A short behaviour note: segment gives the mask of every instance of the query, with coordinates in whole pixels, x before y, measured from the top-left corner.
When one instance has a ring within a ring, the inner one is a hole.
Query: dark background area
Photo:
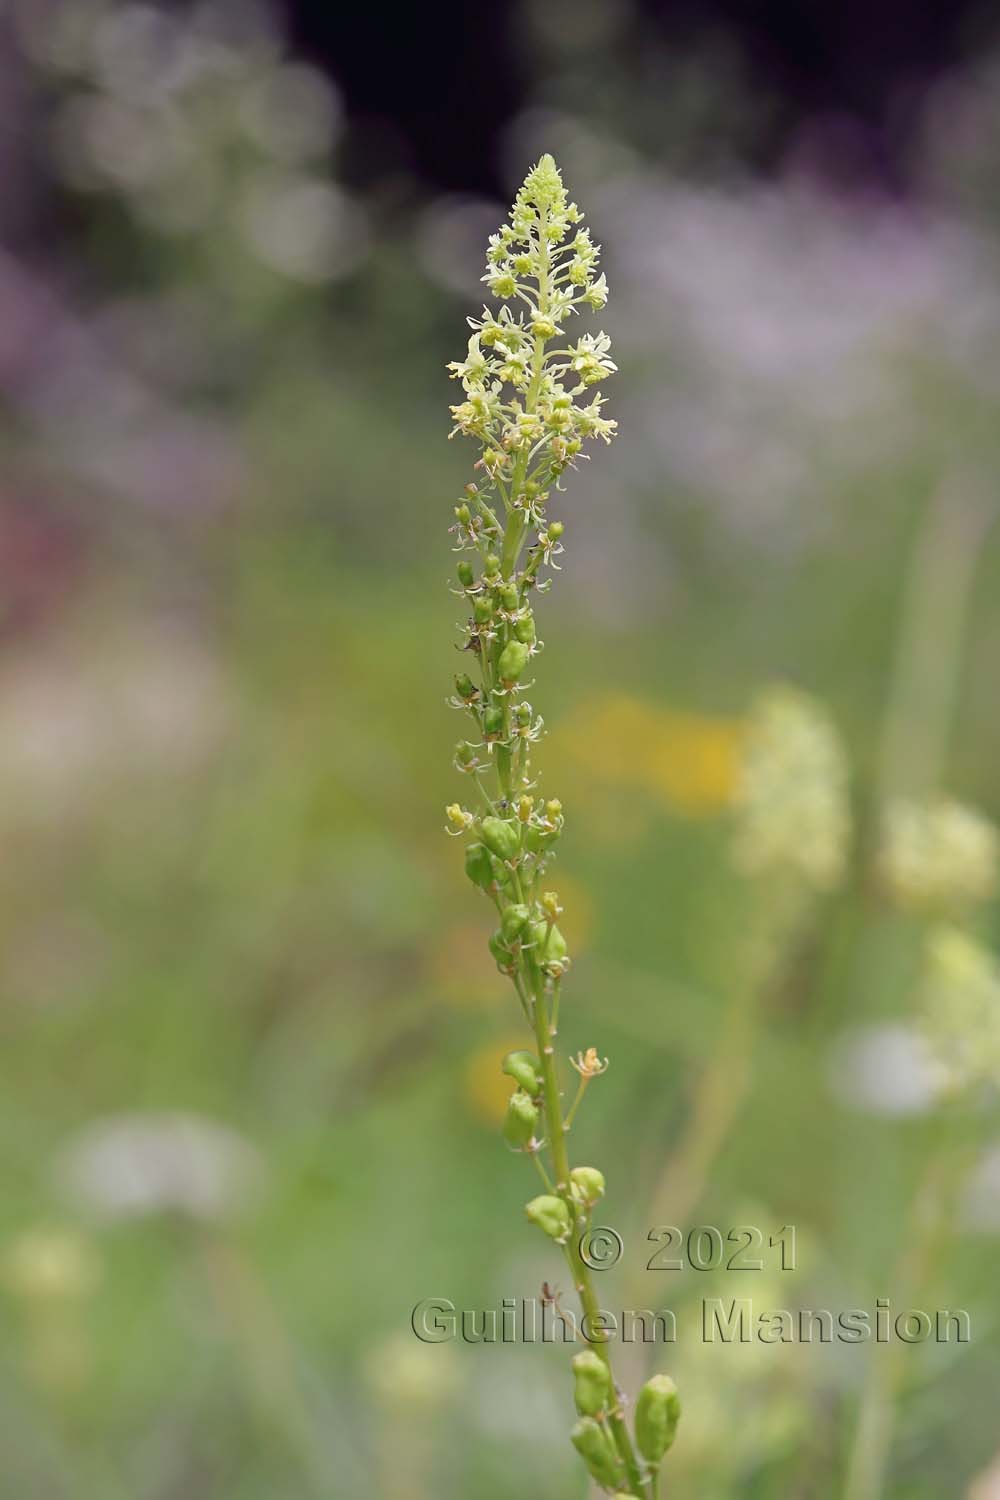
[[[722,36],[738,47],[752,92],[770,97],[774,106],[743,148],[758,167],[776,166],[793,145],[803,124],[824,116],[837,121],[840,149],[827,164],[832,174],[843,169],[843,159],[889,185],[905,185],[911,126],[926,85],[995,36],[1000,19],[996,6],[941,0],[888,0],[797,3],[793,0],[714,0],[648,0],[631,7],[612,43],[629,67],[641,68],[651,35],[678,57],[713,48]],[[517,5],[334,6],[302,0],[287,6],[297,46],[336,74],[353,117],[392,122],[399,131],[381,145],[432,183],[449,190],[496,192],[501,188],[496,146],[497,134],[527,98],[533,69]],[[573,8],[567,5],[565,26],[573,27]]]

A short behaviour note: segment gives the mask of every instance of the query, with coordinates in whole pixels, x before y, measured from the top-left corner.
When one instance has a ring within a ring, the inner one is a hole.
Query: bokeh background
[[[456,727],[445,704],[456,662],[448,524],[473,454],[448,441],[446,360],[461,356],[486,244],[528,164],[551,149],[605,249],[621,437],[566,492],[567,566],[542,606],[545,787],[569,813],[558,876],[574,958],[562,1038],[612,1057],[574,1132],[578,1153],[604,1167],[625,1257],[600,1283],[604,1306],[675,1306],[683,1330],[702,1295],[747,1295],[721,1273],[645,1271],[649,1227],[681,1218],[668,1175],[706,1076],[734,1108],[682,1196],[684,1224],[797,1226],[798,1270],[754,1282],[760,1306],[871,1307],[877,1295],[972,1311],[972,1344],[908,1348],[890,1373],[869,1346],[704,1348],[692,1334],[656,1357],[681,1383],[688,1408],[668,1492],[680,1498],[1000,1496],[996,1259],[1000,1229],[1000,1121],[988,1090],[963,1111],[957,1148],[911,1035],[920,922],[892,908],[871,872],[884,800],[937,787],[1000,817],[1000,530],[1000,17],[963,6],[660,6],[605,0],[392,11],[220,1],[169,7],[109,0],[8,0],[0,12],[0,805],[2,1490],[23,1500],[579,1498],[565,1350],[416,1341],[409,1312],[425,1296],[479,1309],[561,1280],[554,1254],[520,1214],[534,1179],[500,1144],[500,1056],[521,1038],[511,996],[484,951],[489,922],[442,828]],[[825,704],[850,754],[855,832],[850,877],[819,903],[756,1000],[755,1038],[731,1031],[749,982],[742,959],[767,906],[731,860],[731,810],[744,718],[762,686],[789,681]],[[857,1487],[858,1414],[885,1417],[883,1478]],[[928,1163],[950,1188],[927,1255]]]

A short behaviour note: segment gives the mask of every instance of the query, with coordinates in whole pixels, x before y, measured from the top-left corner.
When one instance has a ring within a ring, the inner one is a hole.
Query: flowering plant
[[[605,399],[592,389],[615,370],[606,333],[586,333],[573,342],[563,327],[581,309],[601,310],[608,298],[605,277],[597,272],[599,253],[548,154],[528,175],[515,200],[509,222],[490,238],[485,283],[502,305],[473,320],[466,358],[449,366],[465,393],[452,410],[454,429],[479,443],[478,478],[455,509],[459,591],[468,611],[462,643],[479,670],[457,674],[452,704],[472,721],[472,737],[457,744],[454,765],[473,785],[475,809],[456,802],[447,809],[450,831],[464,838],[467,875],[496,907],[498,923],[488,946],[501,972],[510,977],[535,1047],[510,1053],[502,1066],[514,1084],[503,1128],[507,1145],[533,1161],[545,1189],[525,1206],[528,1219],[562,1248],[589,1325],[599,1327],[596,1296],[580,1242],[606,1183],[597,1167],[570,1165],[567,1134],[589,1082],[608,1067],[593,1047],[576,1055],[578,1086],[573,1106],[564,1114],[555,1060],[561,986],[571,960],[558,922],[563,906],[544,878],[564,825],[561,802],[540,797],[530,757],[544,722],[523,695],[540,649],[531,598],[548,590],[562,550],[563,522],[548,519],[547,501],[582,457],[587,440],[611,441],[617,424],[601,414]],[[606,1343],[598,1343],[573,1358],[577,1414],[572,1440],[593,1478],[607,1490],[640,1497],[657,1495],[659,1464],[674,1439],[680,1409],[670,1377],[657,1374],[641,1389],[631,1432]]]

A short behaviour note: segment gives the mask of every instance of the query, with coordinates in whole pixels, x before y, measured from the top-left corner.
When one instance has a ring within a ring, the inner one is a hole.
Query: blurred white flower
[[[446,290],[466,298],[470,297],[482,301],[481,270],[482,246],[504,218],[507,208],[488,199],[455,194],[437,198],[423,211],[417,227],[416,254],[422,270],[429,279]]]
[[[61,1153],[56,1164],[56,1178],[68,1196],[98,1217],[109,1220],[128,1219],[159,1213],[181,1213],[205,1221],[223,1219],[253,1204],[263,1183],[263,1164],[255,1148],[232,1128],[198,1115],[181,1113],[139,1113],[108,1117],[85,1128]]]
[[[833,1046],[828,1068],[829,1087],[836,1098],[852,1109],[878,1115],[903,1118],[918,1115],[935,1107],[947,1078],[923,1036],[914,1026],[900,1022],[884,1022],[853,1027],[842,1033]]]
[[[1000,1085],[1000,971],[993,953],[969,934],[955,926],[940,925],[928,937],[918,1000],[922,1031],[937,1060],[946,1071],[949,1089],[955,1091],[981,1083]]]
[[[245,86],[239,109],[241,122],[252,140],[277,161],[292,164],[324,156],[333,143],[341,119],[342,107],[338,93],[331,82],[316,69],[307,65],[287,63],[251,78]]]
[[[746,873],[762,875],[779,871],[793,872],[819,890],[833,886],[843,873],[850,830],[846,762],[840,740],[824,708],[804,694],[787,687],[774,687],[761,694],[751,710],[746,728],[734,802],[736,828],[734,850],[737,863]]]
[[[345,274],[364,258],[368,248],[367,219],[358,205],[336,186],[319,177],[260,171],[247,186],[239,212],[239,222],[247,244],[261,260],[275,270],[304,282],[323,282]]]
[[[146,102],[161,89],[164,76],[169,71],[178,42],[179,28],[176,19],[153,5],[133,4],[112,8],[95,26],[92,42],[94,77],[104,88],[124,98],[131,98],[141,103]]]
[[[194,770],[216,751],[231,722],[232,696],[214,658],[197,639],[169,625],[138,621],[128,637],[90,639],[88,650],[57,642],[12,660],[0,675],[0,785],[4,792],[3,825],[23,817],[57,821],[87,810],[82,792],[116,783],[120,792],[124,778],[143,781],[167,773]]]

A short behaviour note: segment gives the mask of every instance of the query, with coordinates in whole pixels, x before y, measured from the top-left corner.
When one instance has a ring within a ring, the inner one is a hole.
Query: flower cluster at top
[[[546,505],[565,471],[576,464],[586,438],[612,439],[616,423],[600,415],[603,399],[592,387],[615,370],[606,333],[586,333],[571,343],[562,325],[581,308],[602,308],[608,295],[605,278],[597,273],[599,253],[566,191],[553,158],[545,155],[529,173],[514,202],[509,222],[491,237],[485,282],[504,305],[474,320],[466,358],[448,366],[466,398],[451,408],[458,431],[479,441],[478,476],[455,509],[456,550],[465,554],[457,568],[459,590],[468,610],[461,643],[479,669],[457,674],[452,705],[468,714],[473,732],[456,746],[454,765],[474,783],[480,805],[476,813],[457,803],[447,809],[452,831],[471,836],[466,865],[471,879],[493,898],[502,922],[490,944],[495,960],[526,998],[542,984],[557,982],[567,965],[566,946],[555,920],[561,911],[556,893],[539,891],[538,882],[563,826],[561,803],[537,796],[529,754],[544,725],[521,694],[540,648],[531,598],[551,585],[543,571],[558,568],[564,524],[547,518]]]
[[[610,340],[604,332],[588,333],[571,342],[562,325],[581,308],[602,309],[607,301],[607,280],[596,272],[600,250],[592,241],[576,205],[570,202],[554,160],[546,154],[528,176],[516,198],[510,218],[490,240],[485,281],[491,294],[504,302],[498,313],[485,307],[481,318],[468,320],[473,330],[465,359],[448,365],[453,377],[461,382],[466,397],[451,408],[456,431],[477,439],[484,449],[479,463],[491,487],[528,516],[545,502],[542,493],[577,458],[587,438],[612,439],[617,424],[601,415],[604,398],[592,389],[616,369],[609,356]]]

